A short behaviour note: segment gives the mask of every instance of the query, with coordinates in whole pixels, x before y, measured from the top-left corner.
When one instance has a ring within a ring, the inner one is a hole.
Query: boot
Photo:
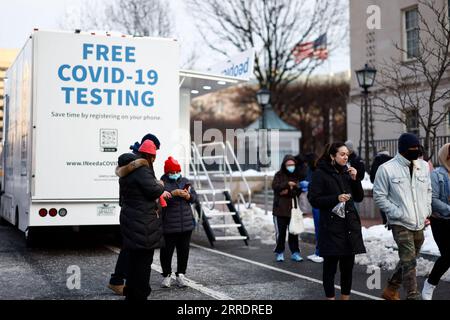
[[[340,300],[350,300],[350,295],[345,295],[341,294]]]
[[[387,285],[384,289],[381,297],[386,300],[400,300],[400,295],[398,289],[390,285]]]
[[[115,294],[122,296],[123,294],[124,289],[125,285],[118,285],[108,284],[108,288],[112,290]]]
[[[404,274],[403,284],[406,292],[406,299],[409,300],[422,300],[422,297],[418,290],[417,285],[416,271],[417,270],[413,269]]]

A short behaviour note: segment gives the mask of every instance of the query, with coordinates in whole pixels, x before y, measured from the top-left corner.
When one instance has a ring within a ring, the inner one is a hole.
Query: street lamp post
[[[262,123],[259,129],[262,130],[262,140],[261,144],[262,148],[263,148],[262,153],[264,156],[264,165],[268,164],[267,163],[267,159],[265,159],[266,155],[267,140],[266,138],[267,136],[265,131],[266,127],[266,108],[269,103],[270,103],[271,93],[268,89],[264,88],[261,88],[256,94],[257,101],[260,106],[261,106],[262,112],[262,118],[261,116]],[[260,169],[261,165],[260,166],[261,159],[259,159],[258,164],[258,169]],[[261,156],[261,151],[260,154]]]
[[[261,116],[262,123],[260,127],[263,136],[261,146],[263,147],[262,154],[264,154],[264,166],[268,165],[267,164],[266,154],[267,154],[266,150],[267,144],[267,133],[265,132],[266,126],[266,106],[269,104],[271,96],[271,92],[265,88],[261,88],[256,94],[257,102],[261,106],[262,112],[262,118]],[[264,180],[264,205],[265,215],[268,215],[268,180],[267,173],[265,173]],[[262,161],[258,156],[258,171],[261,167],[260,162]],[[259,138],[258,141],[258,151],[260,151],[259,144]]]
[[[365,64],[364,68],[359,70],[355,71],[357,77],[358,85],[364,90],[362,91],[364,98],[364,114],[365,146],[365,162],[366,170],[368,170],[370,165],[369,158],[370,158],[369,141],[369,106],[368,99],[369,91],[368,89],[374,85],[375,78],[377,70]]]

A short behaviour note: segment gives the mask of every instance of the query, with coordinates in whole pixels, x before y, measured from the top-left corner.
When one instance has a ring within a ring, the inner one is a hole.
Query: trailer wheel
[[[31,248],[35,247],[36,241],[36,236],[34,231],[32,228],[28,228],[25,232],[24,234],[25,236],[26,247],[29,248]]]
[[[15,222],[14,226],[18,229],[19,229],[19,212],[18,207],[16,207],[15,214]]]
[[[5,226],[8,225],[7,219],[6,221],[3,217],[0,217],[0,224],[1,226]]]

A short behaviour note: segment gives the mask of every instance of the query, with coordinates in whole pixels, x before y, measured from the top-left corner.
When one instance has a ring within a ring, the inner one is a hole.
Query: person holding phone
[[[185,275],[188,261],[190,241],[192,232],[194,225],[191,204],[195,203],[197,199],[196,193],[189,180],[181,175],[181,166],[173,157],[169,157],[165,162],[164,169],[165,174],[160,178],[164,183],[165,190],[163,196],[166,200],[167,206],[162,209],[162,220],[165,245],[160,251],[160,258],[162,269],[163,280],[161,286],[168,289],[171,285],[172,268],[171,267],[174,250],[176,249],[177,253],[177,263],[176,282],[179,287],[186,287],[186,282]]]
[[[349,151],[346,145],[338,141],[325,147],[325,151],[317,163],[317,168],[313,173],[308,194],[308,199],[313,207],[320,210],[318,243],[320,256],[324,257],[323,268],[323,285],[326,297],[330,300],[335,300],[335,277],[338,265],[340,270],[341,300],[349,300],[352,286],[353,267],[355,260],[355,255],[366,252],[362,236],[360,216],[353,202],[362,202],[364,194],[357,170],[353,167],[347,167],[349,156]],[[341,216],[332,211],[339,203],[344,203],[344,211]]]

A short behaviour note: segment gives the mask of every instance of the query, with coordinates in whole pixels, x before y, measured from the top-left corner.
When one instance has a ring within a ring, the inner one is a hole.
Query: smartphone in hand
[[[188,183],[184,186],[183,190],[190,192],[189,191],[189,190],[191,186],[191,185],[192,184]]]

